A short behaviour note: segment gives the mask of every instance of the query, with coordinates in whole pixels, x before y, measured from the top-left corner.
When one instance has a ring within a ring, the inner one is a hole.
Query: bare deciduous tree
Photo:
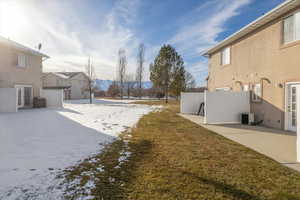
[[[130,97],[130,93],[131,95],[132,91],[134,88],[136,84],[136,82],[134,78],[134,74],[128,74],[126,75],[125,76],[125,88],[127,92],[127,94],[128,100]]]
[[[137,63],[136,80],[138,85],[137,85],[139,97],[141,98],[142,94],[142,85],[144,69],[145,53],[145,47],[143,43],[142,42],[139,46],[137,57]]]
[[[192,74],[187,71],[185,73],[185,88],[188,89],[195,88],[196,84],[195,80]]]
[[[118,80],[120,84],[120,94],[122,100],[123,98],[124,81],[125,78],[126,70],[127,61],[126,54],[126,53],[124,49],[119,49],[118,56],[118,70],[117,72]]]
[[[89,80],[88,84],[89,88],[90,104],[92,104],[92,93],[94,85],[94,80],[95,82],[96,77],[93,65],[92,65],[90,57],[88,59],[88,65],[86,67],[86,73],[89,79]]]
[[[113,81],[111,85],[109,87],[107,93],[110,97],[115,97],[119,95],[120,89],[118,84],[117,81]]]

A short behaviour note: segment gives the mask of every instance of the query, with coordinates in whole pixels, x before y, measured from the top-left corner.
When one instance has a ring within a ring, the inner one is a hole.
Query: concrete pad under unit
[[[203,117],[195,115],[179,114],[181,116],[189,120],[223,136],[229,139],[239,143],[243,145],[267,156],[286,166],[291,168],[300,172],[300,163],[297,162],[296,147],[296,134],[290,132],[279,130],[258,126],[250,126],[237,124],[225,125],[208,125],[203,123]]]

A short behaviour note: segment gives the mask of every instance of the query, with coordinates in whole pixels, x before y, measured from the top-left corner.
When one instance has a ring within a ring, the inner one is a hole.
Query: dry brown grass
[[[91,164],[88,160],[68,171],[66,176],[70,181],[88,171],[93,171],[92,175],[82,179],[83,183],[90,179],[95,180],[96,188],[92,190],[92,194],[98,199],[159,200],[197,200],[201,199],[222,200],[232,199],[239,200],[300,200],[300,173],[287,168],[264,156],[201,127],[176,115],[178,108],[178,103],[169,103],[164,111],[146,115],[140,120],[136,128],[131,131],[132,138],[127,142],[128,137],[118,140],[107,146],[103,152],[95,157],[97,161]],[[120,163],[119,158],[126,151],[131,152],[131,156],[125,161]],[[103,171],[95,170],[102,165]],[[153,102],[147,103],[153,105]]]

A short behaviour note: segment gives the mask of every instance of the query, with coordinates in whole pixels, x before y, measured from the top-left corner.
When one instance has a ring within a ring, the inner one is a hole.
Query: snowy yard
[[[0,199],[60,199],[61,195],[62,189],[58,187],[60,180],[55,178],[62,170],[77,163],[79,161],[99,152],[104,144],[111,142],[117,137],[119,133],[134,125],[138,121],[140,117],[156,109],[150,106],[129,104],[130,101],[95,100],[95,104],[86,104],[88,100],[66,102],[63,109],[38,109],[22,110],[17,113],[0,113]]]

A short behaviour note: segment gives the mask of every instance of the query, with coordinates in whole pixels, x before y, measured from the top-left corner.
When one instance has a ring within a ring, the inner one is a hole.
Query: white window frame
[[[222,66],[231,64],[231,47],[227,47],[223,49],[222,48],[221,55],[221,64]]]
[[[251,98],[252,102],[261,102],[262,98],[262,84],[260,83],[257,83],[253,84],[253,85]]]
[[[26,54],[20,53],[18,53],[17,56],[17,62],[18,60],[17,66],[21,68],[26,68],[27,66],[27,62],[28,58]]]
[[[293,42],[298,41],[300,40],[300,12],[296,12],[291,15],[290,15],[283,19],[283,24],[282,26],[283,28],[282,35],[283,33],[282,38],[283,44],[288,44]],[[286,35],[285,23],[288,19],[292,19],[293,21],[293,26],[292,39],[290,41],[286,41],[287,38],[285,37]]]

